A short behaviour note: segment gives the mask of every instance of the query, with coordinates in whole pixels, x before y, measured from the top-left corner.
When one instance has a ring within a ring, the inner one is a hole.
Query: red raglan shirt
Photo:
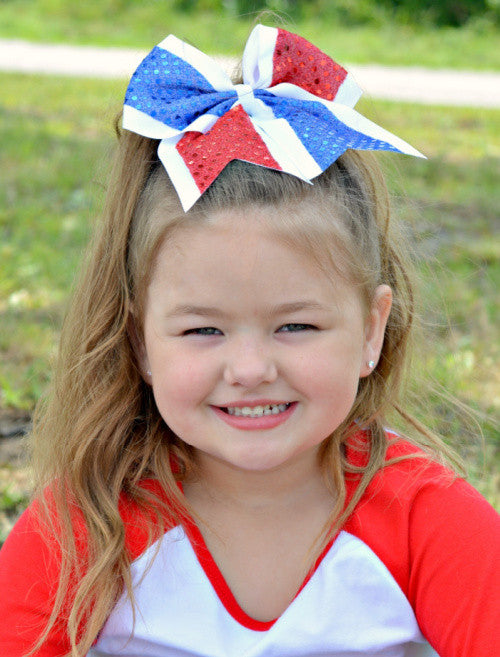
[[[169,528],[160,540],[147,548],[143,518],[124,497],[122,509],[132,561],[131,572],[138,612],[134,624],[130,602],[124,594],[111,613],[87,657],[111,655],[130,657],[311,657],[315,656],[346,657],[373,655],[380,657],[494,657],[500,654],[500,518],[493,508],[468,484],[429,460],[418,458],[387,465],[373,479],[351,517],[325,551],[288,608],[274,621],[262,622],[249,617],[238,604],[194,523]],[[33,507],[24,512],[0,552],[0,657],[22,657],[32,646],[49,617],[59,571],[57,547],[40,536]],[[60,657],[70,650],[63,618],[35,657]],[[393,436],[387,459],[414,453],[416,448]],[[365,456],[349,447],[349,461],[359,464]],[[347,480],[348,494],[352,495],[357,481]]]

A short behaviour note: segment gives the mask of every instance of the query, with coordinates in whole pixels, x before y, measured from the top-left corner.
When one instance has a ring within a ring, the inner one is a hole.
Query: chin
[[[238,470],[246,472],[260,472],[271,471],[285,464],[288,459],[275,455],[265,454],[261,452],[244,453],[243,451],[239,453],[231,455],[225,454],[205,454],[205,458],[214,459],[222,465],[230,468],[234,470]]]
[[[263,473],[278,470],[286,466],[292,462],[297,455],[284,456],[265,454],[259,453],[236,459],[232,462],[232,466],[237,469],[247,472]]]

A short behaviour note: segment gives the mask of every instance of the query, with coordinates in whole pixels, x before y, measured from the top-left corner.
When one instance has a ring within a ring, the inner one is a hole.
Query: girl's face
[[[212,458],[238,469],[260,471],[276,469],[306,452],[312,453],[347,417],[355,399],[359,378],[370,374],[369,360],[377,361],[390,305],[390,288],[378,287],[372,309],[365,309],[359,292],[341,277],[326,277],[312,258],[280,241],[265,225],[265,210],[212,214],[210,222],[180,229],[161,247],[147,295],[144,323],[144,344],[139,353],[145,379],[152,384],[156,403],[165,422],[182,440],[196,448],[200,463],[209,464]]]

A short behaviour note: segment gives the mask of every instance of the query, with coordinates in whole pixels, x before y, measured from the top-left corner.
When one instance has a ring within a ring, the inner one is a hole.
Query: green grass
[[[0,165],[2,172],[0,191],[0,259],[2,263],[2,274],[0,280],[0,314],[1,318],[0,351],[5,360],[0,372],[3,405],[28,408],[33,405],[47,379],[47,359],[53,352],[55,334],[60,323],[63,306],[89,227],[103,183],[98,173],[98,164],[103,162],[112,142],[110,98],[120,98],[121,88],[118,84],[6,76],[2,78],[3,98],[0,110]]]
[[[175,10],[175,3],[164,0],[151,0],[147,2],[128,2],[124,0],[104,0],[100,2],[68,2],[64,0],[3,0],[0,4],[0,37],[25,39],[44,42],[62,42],[99,45],[150,48],[172,32],[207,52],[240,55],[256,15],[237,16],[228,12],[213,12],[198,10],[194,15]],[[330,16],[310,16],[299,22],[289,21],[284,27],[304,35],[341,62],[371,63],[492,70],[500,70],[500,50],[497,46],[499,32],[487,22],[478,20],[465,28],[434,28],[428,25],[405,25],[389,21],[380,11],[369,25],[343,25]]]
[[[364,100],[359,109],[427,154],[428,161],[387,154],[383,155],[397,211],[403,215],[419,253],[418,267],[422,276],[423,317],[427,332],[426,346],[415,366],[415,375],[423,378],[430,394],[419,416],[447,437],[467,458],[474,483],[500,508],[498,469],[500,462],[500,434],[493,418],[500,408],[500,348],[496,337],[500,318],[498,295],[500,287],[500,248],[498,241],[500,190],[498,183],[500,168],[500,111],[447,108]],[[68,293],[93,219],[99,210],[113,138],[112,120],[119,108],[126,82],[94,81],[1,74],[2,102],[0,110],[0,169],[0,260],[2,264],[0,280],[0,408],[31,408],[46,384]],[[472,419],[437,394],[440,388],[474,411]],[[13,505],[12,494],[0,483],[0,508]],[[480,431],[484,433],[485,449],[481,450]]]

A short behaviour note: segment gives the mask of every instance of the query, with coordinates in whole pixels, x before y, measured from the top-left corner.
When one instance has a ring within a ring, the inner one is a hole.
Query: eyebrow
[[[270,314],[273,315],[279,315],[292,313],[297,312],[304,310],[316,310],[323,311],[327,310],[326,306],[316,301],[312,300],[299,300],[299,301],[281,304],[272,307]]]
[[[188,315],[198,315],[198,316],[223,318],[227,315],[220,309],[216,307],[192,305],[190,304],[182,304],[176,306],[171,312],[167,313],[166,317],[172,317]]]
[[[167,314],[167,317],[173,317],[189,315],[195,315],[205,317],[226,318],[228,314],[216,307],[187,304],[176,305],[172,311]],[[328,309],[325,306],[314,300],[297,300],[299,301],[290,302],[276,305],[271,307],[268,314],[271,316],[288,314],[305,310],[309,310],[324,311]]]

